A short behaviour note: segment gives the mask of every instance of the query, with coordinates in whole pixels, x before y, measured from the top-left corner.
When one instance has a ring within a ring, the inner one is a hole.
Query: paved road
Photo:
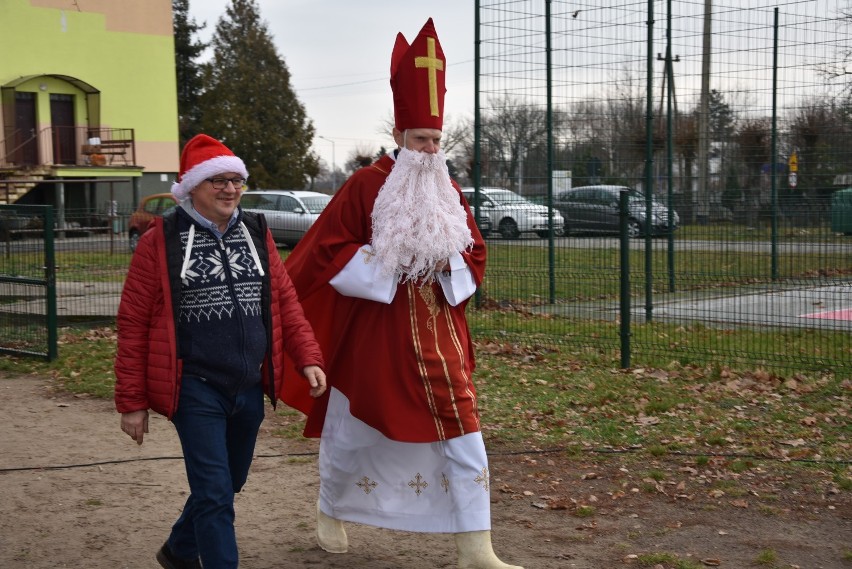
[[[55,251],[113,251],[121,253],[129,250],[126,232],[113,233],[113,232],[80,236],[66,236],[55,239]],[[682,240],[677,238],[674,242],[674,251],[708,250],[745,253],[768,254],[772,253],[772,244],[768,241]],[[777,248],[779,254],[802,253],[815,254],[819,253],[826,254],[848,253],[852,259],[852,235],[833,242],[778,241]],[[554,238],[554,245],[559,248],[580,249],[614,249],[620,246],[619,238],[612,236],[574,236]],[[549,240],[526,234],[515,240],[508,240],[492,236],[487,239],[487,243],[492,246],[537,247],[548,247]],[[29,252],[42,250],[42,239],[28,238],[0,243],[0,251],[9,252]],[[667,251],[669,241],[665,238],[653,238],[652,244],[653,249],[658,252]],[[630,240],[630,250],[644,250],[646,244],[644,238]]]
[[[652,318],[658,321],[695,322],[748,326],[793,327],[852,331],[852,281],[830,286],[823,282],[774,285],[770,284],[719,291],[714,290],[655,296]],[[59,281],[57,291],[59,316],[98,316],[111,317],[115,315],[121,290],[121,283],[71,283]],[[56,239],[56,250],[109,251],[123,252],[127,241],[121,233],[93,236]],[[769,243],[756,241],[741,242],[693,241],[676,241],[678,250],[721,250],[768,254],[771,248]],[[779,252],[806,254],[832,254],[848,252],[852,264],[852,238],[836,243],[782,243]],[[618,240],[610,237],[577,238],[577,237],[555,239],[557,246],[569,248],[618,247]],[[614,318],[620,308],[617,299],[610,302],[590,304],[582,310],[592,317]],[[26,314],[43,314],[45,309],[43,300],[1,305],[3,311]],[[547,246],[547,240],[527,237],[517,240],[489,239],[489,243],[513,246]],[[16,251],[37,251],[42,243],[33,239],[0,244]],[[37,289],[22,294],[20,286],[1,283],[0,297],[38,295]],[[542,306],[541,311],[577,316],[577,305]],[[644,300],[638,298],[633,301],[631,315],[637,321],[645,320]],[[644,239],[631,240],[631,248],[640,250],[645,247]],[[666,250],[666,239],[654,239],[655,250]]]
[[[674,244],[674,251],[698,251],[703,250],[748,253],[771,254],[772,250],[771,242],[767,241],[684,240],[675,239]],[[778,254],[803,253],[813,254],[818,253],[826,254],[848,253],[852,259],[852,236],[832,243],[818,242],[779,241],[777,248]],[[581,237],[562,237],[554,239],[554,245],[559,248],[582,249],[616,249],[621,245],[618,237]],[[508,240],[488,237],[487,243],[493,245],[535,247],[548,247],[548,240],[524,235],[518,240]],[[664,238],[653,238],[651,247],[657,252],[667,251],[669,241]],[[630,240],[630,250],[644,250],[646,244],[644,238]]]

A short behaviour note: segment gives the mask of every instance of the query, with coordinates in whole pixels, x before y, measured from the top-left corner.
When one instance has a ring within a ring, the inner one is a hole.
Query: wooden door
[[[54,160],[54,164],[75,164],[77,160],[74,113],[74,100],[73,95],[57,94],[50,94],[51,117]]]
[[[12,162],[21,165],[34,165],[38,163],[38,142],[36,134],[36,102],[35,93],[25,92],[16,92],[15,97],[15,123],[14,134],[12,138],[13,144],[8,150],[12,150]]]

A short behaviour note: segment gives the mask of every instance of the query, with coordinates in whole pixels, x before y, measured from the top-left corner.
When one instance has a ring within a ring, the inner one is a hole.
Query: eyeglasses
[[[229,181],[237,191],[241,189],[245,186],[246,179],[241,177],[230,178],[220,177],[216,177],[212,178],[207,178],[206,181],[210,182],[215,190],[222,190],[226,189]]]

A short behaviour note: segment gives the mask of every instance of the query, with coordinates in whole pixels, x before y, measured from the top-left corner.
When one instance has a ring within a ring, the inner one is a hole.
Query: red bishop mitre
[[[402,34],[398,33],[392,55],[390,81],[393,94],[395,122],[396,128],[401,131],[412,128],[430,128],[442,130],[444,113],[445,79],[446,61],[431,17],[425,24],[410,46]]]

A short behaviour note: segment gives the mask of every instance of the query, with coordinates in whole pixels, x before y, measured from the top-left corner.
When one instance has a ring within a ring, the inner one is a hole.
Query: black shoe
[[[187,560],[183,560],[176,557],[171,551],[167,543],[165,543],[157,553],[156,558],[160,565],[165,569],[201,569],[201,565],[199,559]]]

